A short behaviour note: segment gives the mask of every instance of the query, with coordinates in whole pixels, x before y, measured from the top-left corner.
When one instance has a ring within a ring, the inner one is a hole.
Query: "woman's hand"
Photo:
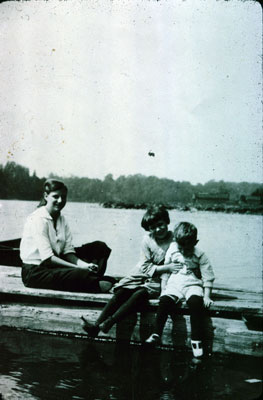
[[[93,263],[87,263],[86,265],[88,270],[89,270],[95,273],[98,272],[98,265]]]
[[[88,263],[80,259],[78,259],[77,262],[77,266],[84,269],[87,269],[92,272],[97,272],[98,270],[98,265],[93,263]]]

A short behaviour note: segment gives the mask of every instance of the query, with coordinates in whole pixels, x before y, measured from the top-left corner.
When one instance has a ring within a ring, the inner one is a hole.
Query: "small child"
[[[147,303],[148,299],[152,297],[158,297],[160,292],[160,275],[167,272],[170,273],[176,270],[174,264],[164,265],[165,255],[168,248],[173,240],[173,233],[167,229],[170,222],[168,211],[163,206],[153,206],[148,208],[141,221],[141,225],[147,232],[143,240],[140,260],[132,274],[120,280],[120,282],[113,287],[114,294],[102,311],[95,323],[82,316],[84,322],[83,329],[91,336],[96,336],[100,331],[107,333],[115,323],[117,323],[129,315],[139,310],[141,306]]]
[[[213,270],[204,252],[194,246],[198,243],[197,236],[197,229],[193,224],[186,222],[181,222],[175,227],[174,234],[174,240],[167,251],[165,259],[165,264],[174,263],[177,268],[172,274],[165,273],[161,276],[162,282],[162,291],[156,318],[154,333],[145,342],[155,344],[159,343],[168,315],[172,316],[175,312],[177,305],[182,299],[186,299],[190,311],[191,333],[191,343],[194,357],[201,357],[203,353],[202,341],[203,337],[203,321],[204,307],[209,307],[213,302],[210,298],[214,279],[214,275]]]

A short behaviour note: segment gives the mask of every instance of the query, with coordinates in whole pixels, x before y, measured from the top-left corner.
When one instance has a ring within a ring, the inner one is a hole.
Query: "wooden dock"
[[[25,288],[21,279],[21,267],[0,266],[0,298],[1,302],[0,315],[0,327],[6,327],[62,336],[88,338],[87,334],[83,331],[82,326],[81,315],[88,316],[91,320],[95,320],[100,311],[112,295],[108,294],[95,294],[77,293],[38,289]],[[219,287],[213,291],[214,305],[207,311],[205,328],[206,332],[205,348],[207,352],[236,353],[259,357],[263,357],[263,348],[262,325],[263,318],[262,305],[262,293]],[[96,340],[126,340],[136,344],[142,344],[152,331],[155,314],[158,304],[158,300],[151,300],[148,309],[130,317],[111,329],[108,334],[100,333]],[[178,314],[175,320],[168,319],[162,338],[163,348],[172,349],[183,349],[190,344],[190,325],[188,307],[184,304],[178,310]]]

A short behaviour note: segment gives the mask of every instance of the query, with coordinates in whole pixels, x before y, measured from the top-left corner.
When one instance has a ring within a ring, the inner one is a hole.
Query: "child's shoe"
[[[191,344],[194,357],[199,358],[203,356],[203,350],[202,341],[191,340]]]
[[[98,334],[100,330],[99,326],[90,321],[89,321],[83,316],[81,316],[81,318],[84,323],[82,327],[85,331],[91,337],[96,337]]]
[[[161,340],[159,334],[154,333],[144,342],[147,344],[155,345],[159,344]]]

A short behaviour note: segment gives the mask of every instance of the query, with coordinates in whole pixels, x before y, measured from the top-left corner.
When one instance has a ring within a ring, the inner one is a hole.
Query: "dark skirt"
[[[99,276],[95,273],[85,269],[84,268],[56,266],[52,265],[47,262],[44,262],[39,265],[23,264],[22,267],[22,281],[26,287],[48,289],[75,292],[82,292],[99,293],[101,292],[99,284],[100,281],[109,281],[114,283],[114,278],[103,276]],[[95,242],[89,243],[75,249],[77,257],[78,257],[90,263],[105,264],[105,269],[111,250],[105,243],[96,240]]]

